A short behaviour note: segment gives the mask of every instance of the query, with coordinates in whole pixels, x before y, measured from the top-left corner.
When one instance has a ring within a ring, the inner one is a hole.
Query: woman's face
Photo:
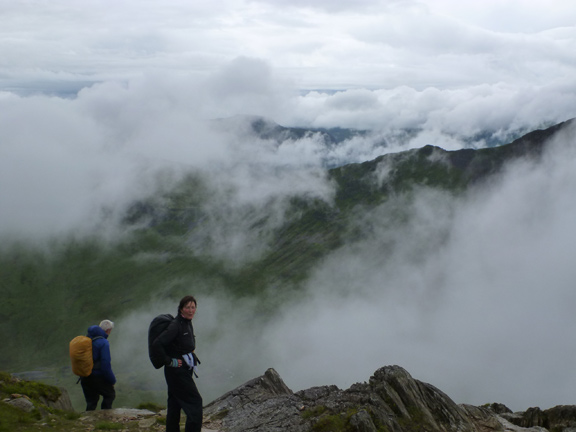
[[[192,320],[191,319],[193,318],[196,311],[196,305],[195,303],[191,301],[184,305],[184,306],[181,310],[181,314],[183,318]]]

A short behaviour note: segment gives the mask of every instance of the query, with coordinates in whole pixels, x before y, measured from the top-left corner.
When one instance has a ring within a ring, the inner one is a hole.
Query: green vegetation
[[[401,153],[384,155],[372,161],[327,170],[327,177],[335,186],[334,202],[294,195],[275,210],[273,197],[269,207],[242,210],[254,220],[245,229],[263,245],[261,252],[239,264],[230,262],[210,252],[215,239],[211,230],[218,224],[227,224],[226,215],[236,210],[225,205],[221,208],[208,205],[216,201],[227,203],[232,191],[217,192],[197,176],[190,175],[173,188],[159,187],[157,194],[132,204],[124,216],[121,229],[114,241],[96,236],[62,238],[41,246],[30,243],[3,243],[0,249],[0,337],[3,342],[0,358],[0,369],[14,372],[50,368],[56,380],[70,379],[67,344],[75,335],[84,334],[88,325],[95,324],[105,317],[117,320],[134,310],[157,300],[175,300],[192,285],[196,294],[221,292],[230,297],[253,297],[262,315],[271,314],[279,303],[306,282],[311,270],[328,255],[346,243],[357,241],[368,235],[357,221],[359,215],[388,205],[383,223],[396,228],[409,221],[410,215],[407,209],[416,191],[422,188],[440,189],[454,195],[466,192],[469,184],[498,169],[504,162],[526,150],[532,154],[544,138],[542,134],[535,134],[536,139],[527,144],[520,140],[512,146],[489,149],[449,152],[430,146]],[[269,223],[276,216],[282,223]]]
[[[326,412],[329,409],[325,406],[323,405],[318,405],[313,407],[302,412],[302,414],[301,414],[303,418],[308,419],[314,417],[318,417]]]
[[[362,408],[357,407],[347,409],[345,413],[335,413],[330,411],[326,406],[318,405],[307,410],[302,413],[303,418],[308,419],[316,419],[311,430],[314,432],[349,432],[356,430],[351,424],[351,418],[359,412]],[[389,432],[388,428],[380,423],[370,410],[365,411],[369,414],[372,421],[378,432]]]
[[[29,381],[21,381],[16,383],[4,385],[4,392],[12,394],[24,394],[34,399],[39,399],[43,398],[49,401],[56,401],[61,394],[60,389],[42,383]]]
[[[5,372],[0,372],[0,432],[28,432],[49,429],[62,432],[82,432],[88,430],[116,430],[135,431],[142,430],[139,426],[139,420],[129,419],[121,419],[117,421],[106,420],[97,415],[103,411],[94,411],[94,417],[87,417],[86,413],[81,413],[70,411],[62,411],[49,406],[49,402],[56,402],[61,395],[61,389],[38,382],[18,379]],[[34,407],[29,411],[6,402],[8,401],[21,398],[29,401]],[[163,408],[152,403],[147,403],[138,408],[158,412]],[[156,417],[156,423],[165,424],[165,417]]]
[[[409,432],[416,432],[429,429],[430,427],[423,414],[423,413],[414,407],[408,407],[409,417],[399,417],[398,422],[404,431]]]
[[[14,378],[9,374],[5,372],[0,372],[0,432],[7,432],[37,430],[34,426],[46,416],[61,416],[63,424],[73,420],[62,412],[49,408],[44,405],[44,401],[56,401],[61,394],[60,389],[37,382],[20,380]],[[16,398],[24,398],[30,401],[34,405],[33,409],[28,412],[4,401]]]
[[[212,421],[216,421],[220,420],[228,416],[229,410],[227,409],[222,409],[209,419]]]
[[[135,307],[148,301],[158,294],[169,297],[182,285],[201,278],[204,272],[213,273],[206,264],[200,265],[192,256],[185,260],[178,257],[166,263],[154,262],[140,262],[131,254],[99,244],[96,240],[86,240],[82,242],[71,242],[57,249],[49,256],[25,246],[19,246],[14,250],[0,254],[0,276],[5,287],[3,294],[5,300],[0,304],[0,314],[3,318],[0,327],[0,335],[5,342],[0,360],[0,367],[8,369],[17,365],[21,368],[35,367],[39,364],[49,366],[68,363],[66,345],[75,335],[84,334],[87,328],[86,323],[97,323],[105,316],[117,317],[128,311],[126,306]],[[164,293],[157,293],[158,287],[163,287]]]
[[[312,427],[312,431],[317,432],[345,432],[352,431],[347,421],[346,417],[338,414],[333,414],[335,415],[324,416],[319,419]]]
[[[45,399],[54,402],[62,395],[61,389],[38,382],[15,379],[9,374],[5,372],[0,372],[0,391],[4,394],[22,394],[27,396],[32,399],[36,400]]]
[[[355,411],[350,411],[346,414],[332,413],[325,405],[317,405],[301,413],[302,417],[306,419],[315,419],[312,427],[312,431],[319,432],[345,432],[350,430],[349,424],[349,420]]]
[[[165,406],[157,404],[158,403],[148,402],[147,402],[139,404],[136,408],[138,409],[147,410],[158,413],[166,408]]]
[[[0,432],[11,432],[21,429],[26,428],[40,420],[41,418],[37,410],[31,413],[24,412],[20,409],[4,403],[0,403]]]
[[[95,430],[121,430],[125,428],[124,424],[120,423],[113,422],[107,421],[100,421],[95,424],[94,427]]]

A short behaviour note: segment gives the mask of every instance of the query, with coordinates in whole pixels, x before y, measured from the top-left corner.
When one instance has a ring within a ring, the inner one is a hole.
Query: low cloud
[[[285,200],[294,193],[330,200],[333,191],[324,176],[324,166],[366,161],[384,154],[432,144],[451,150],[509,142],[520,134],[576,117],[576,83],[573,72],[574,8],[557,2],[485,2],[473,6],[451,1],[363,1],[358,8],[342,2],[293,3],[290,15],[273,1],[249,2],[231,0],[219,9],[194,3],[146,5],[131,2],[112,8],[71,2],[29,5],[12,2],[5,10],[3,66],[0,71],[0,238],[40,240],[73,234],[114,232],[127,205],[173,184],[191,171],[203,176],[215,195],[206,205],[206,225],[214,228],[210,254],[232,260],[248,246],[257,254],[266,244],[266,230],[281,225]],[[497,400],[519,409],[536,404],[546,406],[569,401],[574,383],[570,373],[571,345],[563,335],[574,326],[571,312],[574,299],[569,287],[573,276],[574,162],[571,134],[540,167],[517,164],[498,184],[462,202],[424,190],[413,203],[410,224],[401,230],[388,230],[385,208],[361,218],[373,233],[360,243],[343,247],[316,269],[304,294],[286,300],[276,319],[267,322],[250,299],[232,302],[215,294],[200,301],[198,327],[204,357],[207,375],[223,379],[207,380],[204,389],[209,396],[275,366],[294,390],[314,384],[350,385],[384,364],[399,363],[417,377],[439,386],[459,402],[483,403]],[[215,128],[212,119],[261,115],[284,126],[363,129],[370,133],[327,148],[318,134],[281,142],[257,138],[240,125],[227,130]],[[129,348],[154,312],[171,305],[158,305],[126,319],[116,334]],[[262,210],[268,212],[268,225],[253,237],[245,227]],[[219,214],[229,215],[221,226],[216,219]]]
[[[500,83],[492,85],[486,84],[458,89],[443,89],[431,87],[421,90],[404,86],[389,89],[371,90],[349,90],[337,93],[311,92],[300,97],[298,101],[299,109],[283,121],[288,124],[296,123],[319,127],[346,127],[382,131],[391,131],[405,129],[420,129],[440,132],[447,136],[469,137],[482,132],[504,137],[533,125],[552,124],[572,118],[576,115],[572,105],[576,95],[571,77],[540,86],[516,86]]]
[[[576,301],[571,282],[576,275],[570,261],[576,250],[572,225],[576,212],[571,190],[575,182],[574,130],[556,143],[558,148],[539,167],[526,162],[513,166],[500,181],[460,202],[426,191],[414,201],[410,223],[402,229],[387,225],[385,214],[375,213],[370,223],[362,223],[372,229],[368,238],[359,244],[348,246],[329,257],[309,281],[309,297],[301,302],[296,300],[287,307],[281,319],[265,332],[273,351],[274,364],[290,386],[298,388],[334,383],[344,387],[367,378],[376,368],[388,364],[400,364],[417,378],[436,385],[460,403],[482,404],[498,401],[518,411],[533,406],[549,407],[569,402],[575,382],[570,361],[576,353],[567,335],[576,322],[571,309]]]
[[[534,406],[545,408],[569,402],[575,382],[571,360],[576,353],[568,335],[576,323],[573,312],[576,297],[573,291],[575,242],[573,223],[576,213],[572,192],[576,186],[574,140],[574,130],[559,138],[542,163],[520,162],[509,168],[503,177],[463,199],[424,189],[406,208],[407,201],[395,203],[408,211],[409,222],[402,226],[393,223],[394,201],[358,219],[358,225],[369,231],[363,241],[348,244],[332,254],[314,270],[303,293],[285,295],[280,310],[271,319],[258,314],[258,305],[248,299],[232,301],[216,294],[200,299],[196,326],[203,374],[214,379],[199,379],[199,385],[209,400],[274,366],[293,390],[332,384],[345,388],[355,382],[365,381],[376,368],[393,363],[405,367],[414,377],[441,388],[458,403],[482,404],[501,401],[515,411]]]
[[[250,200],[264,202],[271,196],[307,193],[329,199],[330,191],[320,171],[323,167],[370,160],[383,154],[432,144],[451,150],[505,142],[540,125],[548,125],[576,116],[573,79],[562,79],[544,86],[519,88],[505,84],[476,86],[457,90],[426,89],[421,91],[408,87],[376,90],[360,89],[337,92],[313,92],[297,95],[286,82],[276,76],[270,65],[257,59],[239,58],[206,80],[179,73],[151,72],[125,83],[108,81],[84,89],[73,99],[45,96],[24,97],[9,93],[0,93],[0,106],[5,114],[0,121],[0,178],[4,187],[0,190],[0,205],[4,214],[0,234],[15,236],[48,237],[73,231],[86,232],[116,221],[130,202],[156,192],[158,178],[177,180],[188,171],[203,172],[219,188],[234,190],[234,199],[244,204]],[[319,135],[310,135],[298,140],[274,142],[257,138],[239,122],[229,130],[216,128],[211,119],[259,114],[284,126],[325,127],[348,127],[371,131],[327,148]],[[257,83],[240,84],[258,76]],[[230,86],[228,77],[236,77],[236,84]]]

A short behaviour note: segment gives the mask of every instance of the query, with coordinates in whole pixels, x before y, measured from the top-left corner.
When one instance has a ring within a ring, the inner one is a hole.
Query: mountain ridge
[[[236,266],[210,254],[193,250],[189,240],[200,232],[200,242],[214,241],[205,227],[206,212],[202,206],[209,194],[203,181],[194,176],[185,179],[173,190],[139,203],[124,221],[125,234],[113,244],[107,244],[96,238],[79,238],[58,242],[51,248],[20,245],[0,251],[0,269],[1,293],[6,300],[0,306],[0,336],[5,343],[0,358],[0,369],[16,372],[46,367],[59,368],[58,376],[69,379],[62,365],[68,364],[67,353],[62,348],[73,337],[84,332],[87,326],[100,321],[104,315],[119,320],[134,310],[162,300],[173,300],[193,285],[199,297],[215,293],[233,298],[249,298],[257,304],[254,311],[262,317],[271,316],[285,298],[299,293],[315,266],[345,244],[353,244],[360,236],[356,230],[357,214],[394,203],[388,223],[401,225],[407,216],[398,201],[399,196],[410,198],[414,191],[423,188],[439,189],[453,195],[459,195],[499,173],[512,161],[525,156],[538,160],[542,156],[546,141],[575,122],[570,120],[544,130],[534,131],[502,148],[448,151],[432,146],[381,156],[373,160],[327,170],[329,178],[335,185],[334,202],[303,196],[289,196],[282,224],[268,228],[266,220],[271,214],[247,214],[253,218],[248,228],[264,239],[266,247],[261,255]],[[43,305],[43,314],[37,314],[37,304]]]

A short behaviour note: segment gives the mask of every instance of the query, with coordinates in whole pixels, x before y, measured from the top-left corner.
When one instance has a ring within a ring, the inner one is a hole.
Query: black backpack
[[[148,332],[148,346],[149,356],[150,360],[155,368],[158,369],[164,366],[164,359],[155,356],[152,350],[152,344],[161,333],[166,330],[169,325],[175,318],[170,314],[162,314],[155,317],[150,324]]]

